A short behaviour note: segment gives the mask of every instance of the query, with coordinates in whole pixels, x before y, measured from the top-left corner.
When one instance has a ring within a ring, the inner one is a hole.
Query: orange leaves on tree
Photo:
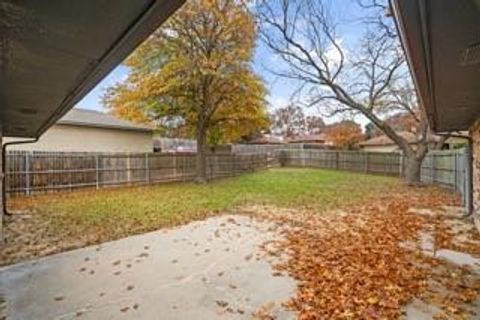
[[[328,126],[325,131],[329,141],[334,145],[338,147],[343,148],[349,149],[353,148],[355,144],[361,140],[363,136],[360,125],[352,121],[342,121]]]
[[[184,134],[201,138],[199,143],[209,142],[214,144],[234,141],[244,136],[268,127],[264,98],[266,90],[261,79],[253,71],[251,65],[256,39],[256,28],[253,18],[239,2],[232,0],[196,0],[188,2],[129,57],[125,63],[132,71],[126,81],[111,88],[107,93],[104,100],[107,106],[120,116],[139,121],[149,119],[159,126],[183,127]]]

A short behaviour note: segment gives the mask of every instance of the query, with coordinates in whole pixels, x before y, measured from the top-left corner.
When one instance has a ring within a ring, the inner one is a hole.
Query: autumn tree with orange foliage
[[[253,72],[251,63],[254,51],[256,38],[256,28],[254,20],[243,5],[233,0],[194,0],[187,3],[128,58],[125,64],[132,70],[127,80],[109,89],[104,100],[107,106],[120,116],[140,121],[147,119],[157,124],[183,128],[187,132],[196,137],[197,143],[197,182],[202,183],[206,182],[206,156],[208,145],[234,141],[268,127],[265,98],[266,91],[261,79]]]
[[[330,141],[337,147],[347,149],[353,149],[355,146],[363,137],[362,132],[360,125],[353,121],[346,120],[344,121],[338,122],[328,126],[325,131],[329,141]]]

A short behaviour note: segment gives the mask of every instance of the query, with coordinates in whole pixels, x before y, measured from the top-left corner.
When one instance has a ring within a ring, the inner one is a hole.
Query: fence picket
[[[99,156],[97,155],[95,155],[95,166],[96,180],[95,178],[96,185],[96,189],[99,189],[100,185],[100,181],[99,163]]]
[[[31,184],[31,177],[30,173],[32,152],[26,152],[24,157],[25,159],[25,193],[27,196],[31,194],[30,186]]]

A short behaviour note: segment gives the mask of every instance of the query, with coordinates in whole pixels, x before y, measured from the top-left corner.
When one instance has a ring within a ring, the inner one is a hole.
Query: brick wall
[[[3,138],[1,128],[0,129],[0,246],[2,245],[4,240],[3,237],[3,218],[4,220],[3,213],[3,194],[2,190],[3,184],[2,182],[3,178],[3,174],[4,174],[1,168],[2,168],[2,154],[1,156],[2,150]]]
[[[480,221],[478,212],[480,212],[480,120],[479,118],[470,129],[470,134],[472,138],[473,163],[473,204],[475,215],[475,222],[480,232]]]

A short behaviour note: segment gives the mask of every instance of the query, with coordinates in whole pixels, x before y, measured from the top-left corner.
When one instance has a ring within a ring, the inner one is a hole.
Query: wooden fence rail
[[[149,153],[137,154],[115,153],[110,154],[96,153],[57,153],[18,151],[7,152],[6,159],[6,190],[8,194],[19,194],[28,195],[35,193],[59,190],[69,190],[84,187],[92,187],[99,188],[116,185],[145,184],[175,181],[192,181],[195,176],[195,154],[169,154]],[[207,156],[207,179],[232,176],[265,168],[273,164],[276,160],[265,154],[238,155],[234,154],[213,154]]]

